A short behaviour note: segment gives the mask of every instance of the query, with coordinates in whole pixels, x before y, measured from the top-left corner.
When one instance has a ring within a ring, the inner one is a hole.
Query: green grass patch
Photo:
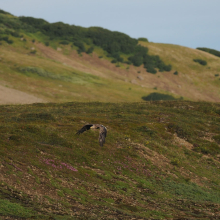
[[[9,201],[4,199],[0,199],[0,215],[11,216],[15,218],[29,218],[33,217],[37,215],[37,212],[32,210],[32,209],[24,207],[17,203],[13,203]]]

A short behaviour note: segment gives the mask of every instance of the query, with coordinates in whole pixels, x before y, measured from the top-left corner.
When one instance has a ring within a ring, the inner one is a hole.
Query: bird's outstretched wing
[[[78,134],[78,135],[90,129],[93,125],[94,124],[88,124],[84,126],[79,130],[78,130],[76,134]]]
[[[99,138],[99,143],[101,147],[102,147],[105,142],[105,139],[107,135],[107,129],[103,126],[100,127]]]

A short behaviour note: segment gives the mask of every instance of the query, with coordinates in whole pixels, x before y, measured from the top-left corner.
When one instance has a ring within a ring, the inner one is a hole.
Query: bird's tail
[[[100,137],[99,139],[99,143],[102,148],[105,142],[105,139],[104,139]]]

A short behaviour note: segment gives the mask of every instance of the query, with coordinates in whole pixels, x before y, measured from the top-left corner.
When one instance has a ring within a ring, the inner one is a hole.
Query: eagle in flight
[[[99,138],[98,138],[100,146],[103,146],[104,142],[105,144],[105,139],[107,135],[107,128],[104,126],[100,124],[88,124],[84,126],[79,130],[78,130],[76,134],[78,134],[78,135],[90,129],[90,128],[95,129],[100,129],[99,132]]]

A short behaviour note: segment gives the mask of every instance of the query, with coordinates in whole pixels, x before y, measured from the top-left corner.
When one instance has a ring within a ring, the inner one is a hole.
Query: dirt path
[[[35,103],[44,102],[46,101],[42,99],[18,90],[10,88],[0,85],[0,104],[28,104]]]

